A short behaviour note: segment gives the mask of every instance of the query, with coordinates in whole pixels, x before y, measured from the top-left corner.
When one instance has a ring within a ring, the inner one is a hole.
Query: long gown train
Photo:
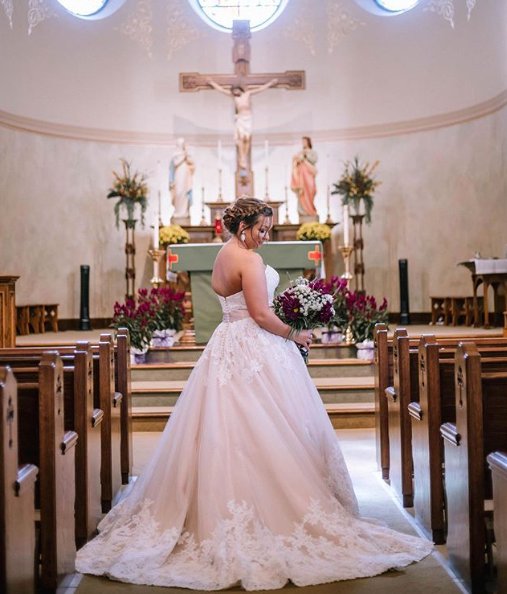
[[[332,425],[295,344],[261,329],[249,316],[242,292],[221,300],[224,317],[196,365],[162,435],[155,454],[127,497],[112,509],[99,525],[99,535],[77,552],[76,570],[132,583],[190,588],[200,590],[217,590],[240,584],[247,590],[277,589],[290,581],[300,586],[375,575],[419,560],[430,552],[433,544],[360,518],[351,481]],[[272,296],[280,278],[274,269],[266,267],[268,290]]]

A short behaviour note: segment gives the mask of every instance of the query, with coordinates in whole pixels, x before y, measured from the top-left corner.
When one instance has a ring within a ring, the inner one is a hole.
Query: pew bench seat
[[[26,335],[32,333],[44,333],[47,328],[54,332],[58,332],[58,304],[26,304],[24,305],[16,305],[16,325],[18,335]]]

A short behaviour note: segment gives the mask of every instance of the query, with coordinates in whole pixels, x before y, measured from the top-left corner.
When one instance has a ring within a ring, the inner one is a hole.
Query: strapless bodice
[[[224,321],[233,321],[239,319],[245,318],[249,316],[243,291],[239,291],[238,293],[225,297],[217,295],[223,311]],[[271,303],[273,299],[275,290],[279,283],[280,278],[278,273],[275,269],[268,265],[265,268],[269,303]]]

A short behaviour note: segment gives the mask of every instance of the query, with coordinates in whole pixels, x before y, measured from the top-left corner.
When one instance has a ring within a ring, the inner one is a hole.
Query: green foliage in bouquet
[[[380,162],[376,161],[371,165],[367,162],[363,165],[360,164],[357,155],[352,162],[346,161],[344,171],[338,182],[333,184],[334,188],[330,194],[338,194],[342,196],[342,205],[351,205],[357,215],[362,201],[364,203],[366,224],[371,222],[371,213],[373,206],[373,196],[375,189],[382,183],[371,176]]]
[[[106,198],[119,198],[114,207],[114,211],[116,219],[116,226],[119,227],[120,207],[125,206],[127,210],[127,218],[130,220],[134,219],[134,213],[136,205],[139,204],[141,209],[141,223],[144,228],[144,216],[147,206],[148,187],[146,181],[146,175],[138,172],[132,173],[130,163],[121,158],[122,168],[121,175],[113,171],[114,180],[113,185],[109,190]]]

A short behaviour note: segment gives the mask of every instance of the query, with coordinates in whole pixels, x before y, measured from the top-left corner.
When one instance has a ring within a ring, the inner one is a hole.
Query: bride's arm
[[[242,288],[248,310],[250,315],[259,326],[272,333],[287,338],[292,328],[280,320],[269,306],[268,301],[268,296],[265,272],[265,267],[261,258],[258,254],[252,253],[245,259],[245,263],[241,270],[242,282]],[[306,347],[311,343],[311,330],[303,330],[292,337],[292,340]]]

